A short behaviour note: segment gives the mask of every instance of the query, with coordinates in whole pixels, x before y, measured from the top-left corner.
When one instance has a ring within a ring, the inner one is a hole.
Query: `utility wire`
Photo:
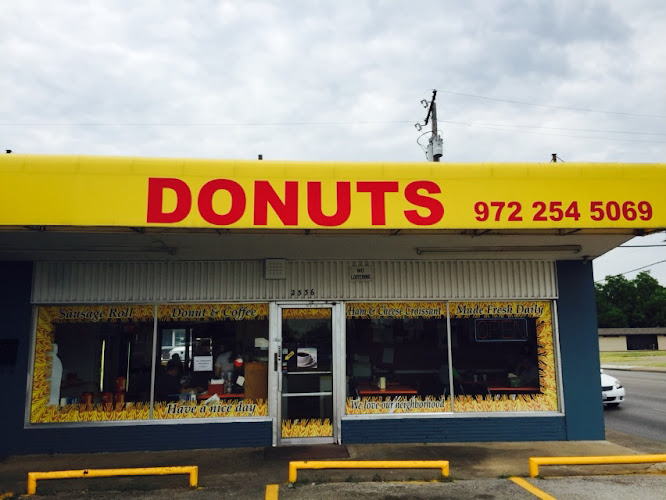
[[[317,122],[250,122],[238,123],[234,122],[204,123],[76,123],[0,123],[0,127],[4,126],[21,127],[272,127],[362,125],[380,125],[413,123],[413,120],[395,120],[393,121],[361,121]],[[651,135],[666,136],[666,134],[647,132],[636,132],[611,130],[582,129],[559,127],[549,127],[534,125],[514,125],[502,123],[485,123],[463,122],[451,120],[439,120],[440,122],[467,127],[485,128],[504,132],[555,136],[556,137],[570,137],[576,139],[588,139],[600,141],[640,142],[644,143],[666,144],[666,142],[646,139],[627,139],[615,137],[599,137],[565,134],[553,134],[546,132],[538,132],[526,130],[512,130],[505,127],[524,128],[532,128],[550,130],[562,130],[583,131],[619,134]]]
[[[550,127],[534,125],[518,125],[502,124],[484,123],[464,122],[449,120],[438,120],[450,124],[471,127],[489,128],[495,130],[500,130],[508,132],[512,132],[512,130],[508,130],[503,127],[530,128],[552,130],[562,130],[581,131],[622,134],[649,135],[666,136],[666,134],[660,133],[617,131],[594,129],[583,129],[559,127]],[[589,138],[596,139],[602,139],[611,141],[616,140],[633,142],[635,139],[607,138],[556,134],[552,134],[540,132],[534,132],[524,131],[526,133],[571,137]],[[636,142],[652,142],[663,143],[662,141],[640,140]],[[523,131],[514,131],[519,133]]]
[[[580,108],[554,105],[540,104],[523,101],[504,99],[488,97],[488,96],[477,95],[437,89],[438,92],[486,100],[516,104],[555,109],[559,109],[582,112],[586,112],[608,114],[643,117],[658,118],[666,118],[666,115],[644,114],[622,112],[606,110],[598,110],[586,108]]]
[[[0,123],[0,126],[102,126],[161,127],[187,127],[192,126],[196,127],[217,126],[290,126],[321,125],[325,126],[342,125],[364,125],[413,123],[413,120],[396,120],[392,121],[348,121],[326,122],[220,122],[198,123],[110,123],[96,122],[60,123],[40,123],[36,122],[12,123]],[[620,134],[666,136],[666,133],[625,131],[598,129],[590,129],[559,127],[552,127],[536,125],[517,125],[505,123],[482,123],[440,120],[448,123],[466,126],[478,126],[524,128],[530,128],[552,130],[594,132]]]
[[[432,131],[427,131],[423,133],[416,139],[417,144],[421,147],[421,148],[426,156],[427,158],[427,147],[420,143],[421,136],[422,137],[426,135],[431,134],[432,134]]]
[[[367,121],[313,122],[251,122],[239,123],[231,122],[209,123],[0,123],[0,126],[55,127],[214,127],[267,126],[271,127],[292,126],[341,126],[399,124],[412,124],[413,120],[405,121]],[[596,140],[666,144],[665,141],[622,138],[600,137],[565,134],[557,134],[524,130],[511,130],[504,127],[512,127],[579,131],[601,132],[621,134],[666,135],[659,133],[635,132],[609,131],[590,129],[578,129],[556,128],[537,126],[463,122],[448,120],[438,120],[441,122],[468,127],[475,127],[512,133],[520,133]]]
[[[615,248],[643,248],[662,247],[666,247],[666,245],[659,244],[656,244],[652,245],[621,245]]]
[[[666,262],[666,260],[662,260],[657,262],[644,266],[625,272],[610,276],[606,276],[606,277],[600,280],[595,281],[595,283],[599,283],[600,282],[605,281],[610,277],[617,277],[644,269]]]
[[[394,121],[348,121],[326,122],[220,122],[198,123],[107,123],[100,122],[96,123],[92,122],[88,123],[83,122],[73,123],[0,123],[0,126],[100,126],[159,127],[176,127],[239,126],[299,126],[320,125],[324,126],[347,125],[406,124],[411,124],[414,120],[396,120]],[[577,128],[557,127],[552,127],[537,125],[517,125],[505,123],[466,122],[447,120],[439,120],[447,123],[465,126],[527,128],[568,131],[596,132],[617,134],[640,135],[666,136],[666,133],[654,132],[643,132]]]
[[[482,123],[477,123],[478,126],[483,125],[498,126],[518,128],[531,128],[551,130],[576,131],[591,132],[597,132],[619,134],[643,135],[666,136],[666,133],[650,132],[617,131],[615,130],[589,129],[559,127],[553,127],[533,125],[520,125],[504,124]]]
[[[585,136],[566,134],[556,134],[543,132],[529,131],[525,130],[517,131],[506,129],[501,126],[498,126],[466,124],[458,122],[452,122],[444,120],[440,120],[440,122],[484,128],[510,133],[515,132],[528,134],[567,137],[581,139],[628,142],[649,143],[666,144],[666,141],[649,140],[605,137]]]
[[[236,122],[185,123],[87,123],[83,122],[77,123],[0,123],[0,126],[101,126],[99,127],[108,126],[149,127],[190,127],[237,126],[299,126],[322,125],[326,126],[333,125],[364,125],[387,124],[403,124],[407,123],[412,124],[413,120],[403,120],[399,121],[351,121],[329,122],[244,122],[240,123]]]

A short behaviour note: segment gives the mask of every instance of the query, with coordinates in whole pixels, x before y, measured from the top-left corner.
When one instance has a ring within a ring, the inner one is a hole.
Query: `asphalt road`
[[[604,408],[605,427],[618,431],[666,443],[666,372],[652,372],[626,371],[605,369],[604,372],[619,379],[626,389],[626,400],[616,408]]]

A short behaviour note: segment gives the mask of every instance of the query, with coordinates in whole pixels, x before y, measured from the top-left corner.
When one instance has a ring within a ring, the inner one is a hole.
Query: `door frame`
[[[268,399],[269,415],[272,421],[272,446],[278,446],[312,444],[341,443],[341,417],[344,411],[345,389],[345,313],[344,303],[337,301],[279,301],[269,303],[269,372],[268,381],[269,395]],[[324,308],[331,309],[332,372],[333,408],[332,422],[333,437],[294,438],[282,439],[281,434],[281,404],[282,396],[280,388],[282,357],[282,308]]]

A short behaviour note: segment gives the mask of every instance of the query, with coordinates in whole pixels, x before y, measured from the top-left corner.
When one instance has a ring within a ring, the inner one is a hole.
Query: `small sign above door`
[[[374,278],[374,266],[370,265],[366,265],[364,266],[350,266],[349,270],[350,280],[352,282],[372,282]]]

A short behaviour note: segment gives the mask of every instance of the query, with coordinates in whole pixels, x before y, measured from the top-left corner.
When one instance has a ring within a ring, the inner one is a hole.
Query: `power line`
[[[406,124],[414,122],[412,120],[394,120],[390,121],[346,121],[324,122],[219,122],[197,123],[146,123],[96,122],[50,123],[46,122],[0,123],[0,126],[104,126],[159,127],[185,127],[192,126],[196,127],[217,126],[298,126],[321,125],[325,126],[348,125]],[[532,128],[537,129],[571,131],[594,132],[619,134],[638,135],[666,136],[666,133],[654,132],[644,132],[578,128],[552,127],[537,125],[517,125],[506,123],[464,122],[439,119],[439,121],[466,126],[491,127]]]
[[[439,120],[442,122],[461,126],[487,128],[494,130],[499,130],[509,132],[513,132],[503,127],[526,128],[530,128],[552,130],[563,130],[595,132],[606,133],[644,135],[666,136],[666,134],[662,133],[619,131],[596,129],[584,129],[560,127],[552,127],[533,125],[520,125],[502,124],[484,123],[464,122],[448,120]],[[518,131],[514,131],[521,133],[529,133],[534,134],[581,138],[600,139],[612,141],[648,142],[664,143],[663,141],[641,140],[614,138],[609,138],[585,136],[568,135],[560,134],[552,134],[540,132]]]
[[[553,127],[533,125],[521,125],[503,124],[481,123],[475,125],[482,125],[501,126],[517,128],[531,128],[551,130],[575,131],[592,132],[597,132],[619,134],[643,135],[666,136],[666,133],[646,132],[620,131],[614,130],[592,129],[571,128],[561,127]]]
[[[606,110],[598,110],[587,108],[580,108],[554,105],[540,104],[523,101],[504,99],[490,97],[486,96],[471,94],[457,92],[438,89],[438,92],[440,92],[474,98],[507,103],[549,108],[554,109],[559,109],[582,112],[587,112],[607,114],[611,114],[642,117],[659,118],[666,118],[666,115],[643,114],[622,112]]]
[[[643,248],[662,247],[666,247],[666,245],[658,244],[654,244],[656,245],[622,245],[615,248]]]
[[[132,127],[202,127],[229,126],[299,126],[322,125],[326,126],[335,125],[365,125],[388,124],[412,124],[414,120],[401,120],[397,121],[351,121],[329,122],[221,122],[199,123],[116,123],[107,123],[95,122],[87,123],[83,122],[75,123],[0,123],[0,126],[96,126],[102,127],[109,126],[116,126],[121,127],[125,126]]]
[[[412,124],[414,121],[402,120],[394,121],[349,121],[327,122],[245,122],[191,123],[65,123],[0,123],[0,126],[54,127],[231,127],[253,127],[266,126],[270,127],[293,126],[352,126],[365,125]],[[606,137],[585,136],[566,134],[557,134],[524,130],[511,130],[504,127],[545,129],[549,130],[564,130],[598,132],[605,133],[666,136],[666,134],[658,133],[584,129],[521,125],[463,122],[448,120],[438,120],[441,122],[468,127],[475,127],[512,133],[519,133],[595,140],[665,144],[665,141]]]
[[[644,266],[625,272],[610,276],[606,276],[606,277],[600,280],[595,281],[595,283],[599,283],[600,282],[605,281],[610,277],[617,277],[644,269],[660,264],[666,262],[666,260],[663,260]]]
[[[563,137],[567,137],[579,139],[587,139],[594,140],[630,142],[666,144],[665,141],[618,138],[585,136],[566,134],[556,134],[543,132],[529,131],[525,130],[517,131],[506,129],[501,126],[481,125],[467,124],[459,122],[452,122],[445,120],[439,120],[442,122],[468,126],[472,126],[511,133],[514,132],[527,134],[552,136]]]
[[[388,124],[401,124],[412,123],[414,120],[394,120],[392,121],[348,121],[326,122],[220,122],[198,123],[144,123],[98,122],[50,123],[46,122],[0,123],[0,126],[116,126],[146,127],[153,126],[178,127],[199,126],[203,127],[210,126],[289,126],[322,125],[326,126],[343,125],[365,125]],[[477,126],[525,128],[552,130],[594,132],[606,133],[636,135],[666,136],[666,133],[654,132],[643,132],[577,128],[557,127],[552,127],[537,125],[517,125],[505,123],[463,122],[458,121],[438,120],[466,126]]]

